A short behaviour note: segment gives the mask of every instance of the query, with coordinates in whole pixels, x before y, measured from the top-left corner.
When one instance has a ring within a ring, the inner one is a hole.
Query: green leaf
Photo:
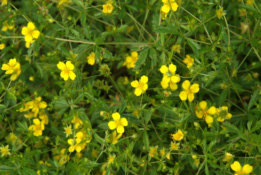
[[[32,169],[26,167],[25,166],[22,170],[23,173],[27,175],[37,175],[37,173]]]
[[[152,30],[155,31],[153,32],[160,33],[175,34],[179,34],[179,33],[176,28],[172,27],[167,27],[163,26],[165,27],[161,26],[159,27],[158,27]]]
[[[149,57],[153,60],[151,62],[153,63],[151,65],[154,67],[157,65],[158,55],[156,51],[152,46],[150,49]]]
[[[199,51],[201,48],[199,44],[189,38],[187,38],[188,45],[189,45],[195,54],[199,55]]]
[[[261,90],[257,89],[253,94],[251,97],[251,98],[248,105],[248,110],[250,110],[253,106],[254,102],[259,98],[257,98],[259,95],[259,91]]]
[[[138,70],[139,70],[139,69],[146,60],[147,56],[148,56],[149,50],[148,48],[145,48],[140,54],[138,59],[136,63],[135,64],[135,69]]]
[[[25,132],[26,130],[26,133],[29,129],[28,130],[28,126],[26,122],[27,121],[19,122],[18,120],[17,124],[18,126],[18,130]]]
[[[99,134],[94,133],[94,137],[96,141],[100,143],[102,146],[105,141],[103,138],[98,135]]]
[[[223,105],[226,99],[228,92],[227,90],[223,90],[221,94],[218,99],[218,105],[221,106]]]
[[[143,142],[146,150],[150,149],[149,148],[149,140],[146,129],[143,134]]]
[[[251,129],[251,132],[254,132],[260,129],[261,127],[261,120],[257,121],[259,122],[256,122],[255,126]]]

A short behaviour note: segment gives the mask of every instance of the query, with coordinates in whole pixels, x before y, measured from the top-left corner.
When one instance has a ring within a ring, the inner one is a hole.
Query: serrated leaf
[[[140,54],[138,59],[136,63],[135,64],[135,69],[138,70],[139,70],[139,69],[146,60],[147,56],[148,56],[149,50],[148,48],[145,48]]]

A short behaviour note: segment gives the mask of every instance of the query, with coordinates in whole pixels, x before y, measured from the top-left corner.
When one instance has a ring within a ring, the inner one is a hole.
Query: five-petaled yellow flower
[[[138,81],[136,80],[131,82],[131,86],[135,88],[136,88],[134,92],[134,93],[136,96],[140,96],[141,94],[145,93],[148,88],[147,81],[148,83],[148,77],[144,75],[140,78],[140,81]]]
[[[182,83],[182,87],[184,90],[180,92],[179,96],[182,101],[184,101],[188,99],[191,103],[194,99],[194,94],[198,92],[199,90],[199,85],[197,84],[190,85],[190,81],[189,80],[186,80]]]
[[[113,9],[113,7],[112,2],[113,4],[112,0],[110,0],[105,4],[103,6],[103,13],[109,13],[107,14],[112,13]]]
[[[163,0],[161,1],[165,4],[161,7],[161,11],[166,14],[169,13],[170,10],[175,11],[173,12],[177,11],[178,7],[178,4],[174,1],[176,0]]]
[[[163,75],[163,80],[162,78],[161,84],[162,88],[166,89],[167,87],[168,89],[169,85],[171,90],[176,90],[178,87],[179,86],[175,83],[178,83],[180,80],[180,78],[178,74],[175,74],[176,70],[177,69],[175,65],[171,64],[170,63],[169,67],[165,66],[166,65],[161,66],[160,71]]]
[[[33,121],[34,125],[31,125],[29,128],[29,130],[33,130],[34,131],[33,135],[34,133],[34,136],[41,136],[42,134],[42,132],[45,128],[44,123],[42,122],[38,119],[34,119]]]
[[[227,14],[223,11],[223,7],[219,8],[216,12],[216,14],[219,19],[223,16]]]
[[[67,61],[65,65],[63,62],[59,62],[57,65],[58,68],[62,71],[60,75],[66,82],[70,76],[71,81],[72,79],[73,81],[76,77],[75,73],[73,72],[74,68],[74,65],[70,62],[72,61]]]
[[[18,63],[15,57],[14,59],[10,59],[8,64],[3,64],[1,69],[6,71],[5,74],[12,74],[11,79],[10,77],[11,81],[12,81],[16,80],[19,75],[21,74],[21,70],[20,68],[21,66],[19,62]]]
[[[230,165],[232,170],[235,171],[235,175],[244,175],[248,174],[252,172],[253,168],[251,165],[247,164],[243,166],[243,169],[241,166],[239,162],[237,161],[234,162],[234,163]]]
[[[216,113],[218,117],[217,120],[218,121],[220,122],[224,122],[224,120],[229,119],[232,117],[232,114],[228,112],[228,107],[227,106],[223,106],[221,107],[216,109]]]
[[[183,132],[179,129],[175,134],[171,134],[171,137],[173,141],[181,141],[184,137],[184,136]]]
[[[0,44],[0,50],[3,50],[5,48],[5,44]]]
[[[94,52],[90,52],[92,53],[87,57],[87,61],[89,65],[94,65],[95,63],[95,53]]]
[[[207,107],[207,102],[205,101],[201,101],[197,107],[195,112],[197,117],[201,119],[204,119],[205,120],[207,124],[212,124],[213,122],[213,117],[210,115],[214,115],[216,112],[216,108],[213,106],[211,106],[208,110]]]
[[[194,59],[188,55],[186,55],[186,57],[183,61],[187,66],[187,68],[189,68],[193,65],[194,61]]]
[[[9,148],[9,145],[4,146],[0,147],[1,156],[4,157],[10,155],[11,155]]]
[[[108,124],[109,128],[112,130],[117,129],[117,132],[120,134],[124,133],[125,129],[124,131],[124,126],[128,126],[128,122],[126,118],[121,118],[120,114],[117,112],[116,112],[112,114],[112,117],[114,121],[110,121]]]
[[[128,69],[136,67],[135,66],[136,61],[137,63],[138,57],[138,53],[136,51],[132,51],[134,52],[131,52],[131,56],[127,56],[124,63],[123,62],[123,66],[126,66]]]
[[[22,33],[21,31],[22,35],[26,36],[25,37],[25,41],[29,43],[30,43],[34,40],[32,39],[37,39],[39,37],[40,33],[40,31],[35,29],[35,27],[34,23],[30,22],[27,24],[27,27],[23,27],[22,29]]]

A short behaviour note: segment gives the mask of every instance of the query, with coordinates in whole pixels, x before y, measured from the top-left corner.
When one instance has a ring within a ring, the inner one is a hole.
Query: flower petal
[[[148,82],[148,77],[144,75],[143,75],[140,80],[140,82],[145,84],[146,83]]]
[[[208,109],[207,113],[212,115],[216,114],[216,108],[213,106],[212,106]]]
[[[124,126],[128,126],[128,122],[126,118],[121,118],[121,120],[120,120],[122,125]]]
[[[72,71],[70,71],[69,74],[70,79],[73,80],[76,78],[76,74]]]
[[[39,37],[40,33],[40,31],[38,30],[34,30],[32,33],[33,38],[37,39]]]
[[[124,133],[124,127],[121,125],[120,124],[117,128],[117,132],[121,134]]]
[[[60,73],[60,75],[66,82],[68,80],[69,76],[67,72],[63,71]]]
[[[201,101],[199,104],[199,105],[202,110],[206,110],[207,106],[207,102],[205,101]]]
[[[180,77],[175,75],[176,76],[171,76],[171,81],[174,83],[178,83],[180,81]]]
[[[74,69],[74,65],[70,62],[72,61],[67,61],[66,64],[67,69],[72,70]]]
[[[161,7],[161,11],[165,13],[168,13],[170,10],[170,6],[168,5],[164,5]]]
[[[114,121],[119,121],[120,119],[120,114],[117,112],[116,112],[112,114],[112,119],[113,117]]]
[[[162,88],[164,89],[168,88],[169,84],[169,82],[168,81],[164,81],[164,79],[162,79],[161,84]]]
[[[190,88],[191,92],[196,93],[199,91],[199,85],[197,84],[193,84]]]
[[[187,100],[187,92],[185,91],[181,91],[179,95],[180,99],[183,101]]]
[[[28,28],[27,27],[23,27],[22,30],[21,34],[24,35],[28,35]]]
[[[242,171],[241,170],[241,166],[239,162],[237,161],[234,162],[234,163],[230,165],[232,170],[236,172]]]
[[[248,164],[246,164],[245,166],[244,164],[242,171],[244,174],[248,174],[252,172],[253,168],[253,167]]]
[[[182,88],[186,90],[189,90],[190,85],[190,81],[189,80],[185,80],[182,84]]]
[[[168,67],[164,65],[162,65],[160,69],[160,71],[163,75],[164,74],[168,72]]]
[[[131,84],[132,87],[137,88],[139,84],[140,83],[136,80],[134,81],[132,81]]]
[[[142,92],[143,91],[139,88],[136,88],[134,92],[134,93],[136,96],[140,96]]]
[[[191,103],[194,99],[194,94],[193,93],[189,93],[188,96],[189,103],[190,101]]]
[[[63,70],[65,68],[65,64],[64,63],[59,61],[59,63],[57,65],[58,69]]]
[[[171,73],[175,73],[177,68],[176,69],[176,65],[172,64],[169,65],[169,70]]]
[[[170,89],[174,91],[175,89],[176,91],[178,87],[179,86],[175,83],[170,82]]]
[[[206,123],[209,124],[213,123],[213,117],[212,117],[208,115],[207,115],[205,119]]]
[[[30,22],[27,24],[27,28],[30,30],[34,30],[35,26],[34,23]]]
[[[116,122],[112,121],[111,120],[108,124],[108,127],[112,130],[116,128],[117,126]]]

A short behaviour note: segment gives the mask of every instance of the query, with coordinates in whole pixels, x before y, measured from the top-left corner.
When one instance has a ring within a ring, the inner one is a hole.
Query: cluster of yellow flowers
[[[107,3],[103,5],[103,13],[108,14],[112,13],[113,9],[113,4],[112,6],[113,2],[114,1],[110,0],[108,1],[107,2]]]
[[[11,74],[11,81],[15,81],[21,73],[21,66],[19,62],[17,62],[16,58],[12,58],[14,59],[10,59],[9,62],[10,63],[4,64],[3,64],[1,69],[7,72],[4,73],[6,74]]]
[[[13,24],[8,24],[8,21],[4,21],[3,24],[2,29],[0,29],[4,32],[9,31],[7,30],[11,30],[15,27],[14,26]],[[13,23],[13,22],[14,21],[10,22]]]
[[[45,125],[47,125],[49,123],[49,119],[47,114],[46,114],[44,109],[48,106],[47,105],[46,102],[42,101],[42,99],[41,97],[37,97],[33,100],[25,103],[23,107],[18,110],[21,112],[26,112],[24,115],[25,117],[29,119],[33,117],[35,117],[35,119],[33,121],[34,124],[29,127],[29,130],[34,131],[34,136],[41,136],[42,134],[42,132],[45,128],[44,124]],[[37,117],[39,113],[39,120]]]
[[[40,31],[35,29],[35,27],[34,23],[30,22],[27,25],[27,27],[23,27],[22,29],[22,33],[21,31],[22,35],[26,36],[23,38],[25,38],[26,44],[25,43],[26,48],[29,48],[31,44],[36,40],[33,40],[39,38],[40,34]]]
[[[68,150],[70,151],[68,152],[74,152],[76,150],[77,153],[79,153],[84,149],[85,149],[87,142],[88,144],[91,140],[91,136],[85,131],[80,131],[76,133],[75,138],[68,139],[68,143],[70,146]]]
[[[138,53],[136,51],[132,51],[130,57],[128,54],[127,56],[124,63],[123,62],[123,66],[125,66],[129,69],[136,67],[135,66],[136,61],[137,63],[138,57]]]
[[[178,87],[177,83],[180,82],[180,77],[177,73],[176,75],[176,65],[170,64],[168,68],[166,65],[161,66],[160,71],[163,75],[162,82],[161,80],[161,85],[163,89],[167,89],[169,86],[172,91],[176,90]]]
[[[210,126],[211,126],[214,120],[213,116],[216,116],[217,120],[217,121],[221,122],[225,122],[223,121],[229,119],[232,117],[232,114],[228,112],[228,108],[227,106],[223,106],[219,108],[212,106],[209,108],[207,108],[207,103],[206,101],[202,101],[196,106],[196,110],[195,112],[197,117],[201,119],[204,119],[206,123]]]
[[[175,0],[162,0],[163,4],[161,8],[162,19],[166,19],[167,16],[170,11],[171,10],[175,12],[176,10],[177,12],[178,6],[178,5]]]

